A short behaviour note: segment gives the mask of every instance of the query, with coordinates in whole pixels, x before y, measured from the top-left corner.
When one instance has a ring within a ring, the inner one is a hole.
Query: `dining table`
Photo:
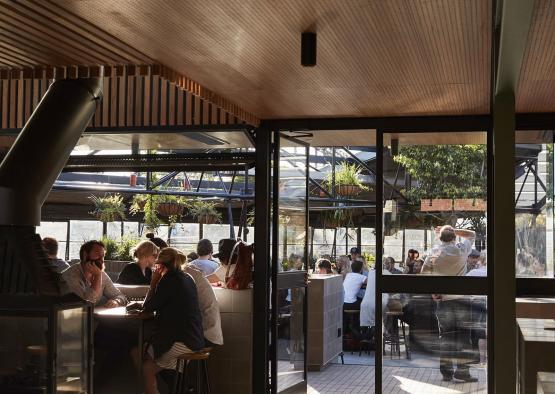
[[[94,307],[94,317],[95,321],[100,323],[104,321],[109,322],[125,324],[131,323],[135,325],[137,329],[137,342],[140,356],[144,354],[145,330],[145,325],[149,322],[153,321],[155,314],[153,313],[137,312],[128,312],[125,306],[112,308],[100,307]],[[142,387],[142,368],[138,369],[136,392],[141,393],[144,391]]]
[[[520,393],[536,393],[537,387],[537,376],[538,372],[555,372],[555,359],[549,355],[555,354],[555,320],[551,319],[541,319],[517,318],[518,330],[518,346],[517,350],[518,354],[518,380]]]

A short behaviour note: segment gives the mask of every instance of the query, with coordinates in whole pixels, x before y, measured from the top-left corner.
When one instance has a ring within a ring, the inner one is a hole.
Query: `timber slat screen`
[[[144,75],[135,71],[140,67],[122,67],[111,67],[111,76],[104,76],[104,97],[91,122],[92,127],[168,126],[183,125],[229,125],[243,123],[240,119],[212,103],[192,94],[164,77],[151,72]],[[54,79],[52,70],[0,71],[0,125],[2,129],[22,128]],[[66,70],[65,75],[72,76]],[[79,69],[75,74],[80,75]]]

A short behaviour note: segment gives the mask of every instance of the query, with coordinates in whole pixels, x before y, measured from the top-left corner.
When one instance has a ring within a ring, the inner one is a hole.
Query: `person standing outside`
[[[441,334],[440,349],[441,347],[440,370],[444,381],[450,381],[454,379],[466,382],[476,382],[478,379],[470,375],[467,357],[464,353],[464,348],[470,346],[470,331],[463,326],[471,321],[470,306],[464,296],[456,295],[441,295],[435,294],[431,296],[437,301],[437,308],[436,315],[439,323]],[[449,225],[441,227],[436,227],[435,231],[441,243],[433,248],[431,254],[426,258],[422,270],[422,274],[449,276],[462,276],[466,274],[467,259],[472,250],[475,239],[475,231],[463,229],[455,229]],[[463,239],[461,243],[456,242],[457,235]],[[456,363],[456,370],[453,369]]]
[[[198,242],[197,247],[197,253],[199,257],[195,260],[193,260],[190,264],[201,271],[205,276],[211,275],[218,269],[219,265],[212,258],[213,250],[213,246],[210,240],[206,239],[203,239]]]

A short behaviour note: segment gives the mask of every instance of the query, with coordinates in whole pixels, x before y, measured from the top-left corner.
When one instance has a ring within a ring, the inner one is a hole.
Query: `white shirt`
[[[344,291],[344,303],[352,303],[356,302],[357,298],[357,294],[361,287],[366,281],[367,277],[361,274],[351,272],[346,275],[343,283]]]
[[[422,269],[422,274],[449,276],[463,276],[466,272],[467,257],[471,252],[475,237],[471,237],[463,240],[461,243],[449,242],[443,242],[432,249],[431,253],[426,259]]]
[[[375,293],[376,271],[374,270],[370,270],[368,276],[367,285],[364,297],[361,304],[360,311],[360,325],[362,326],[371,327],[375,326]],[[382,310],[384,314],[388,303],[389,294],[384,293],[382,296]],[[384,270],[383,275],[390,275],[389,271]]]
[[[473,269],[466,274],[466,276],[483,277],[487,277],[487,266],[483,266],[485,267],[481,267]]]
[[[201,271],[195,267],[188,264],[185,268],[185,272],[192,276],[197,288],[199,306],[202,316],[202,320],[204,337],[214,344],[223,345],[223,336],[221,326],[221,319],[218,301],[217,300],[212,287]]]

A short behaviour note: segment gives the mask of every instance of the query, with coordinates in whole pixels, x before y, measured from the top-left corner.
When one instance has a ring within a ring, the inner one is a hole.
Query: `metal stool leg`
[[[206,394],[211,394],[210,382],[209,378],[208,369],[208,360],[203,360],[204,378],[206,390]]]
[[[403,336],[403,341],[405,346],[406,356],[407,359],[411,359],[410,351],[409,348],[409,344],[407,340],[405,329],[405,324],[402,320],[401,323],[401,324]]]

